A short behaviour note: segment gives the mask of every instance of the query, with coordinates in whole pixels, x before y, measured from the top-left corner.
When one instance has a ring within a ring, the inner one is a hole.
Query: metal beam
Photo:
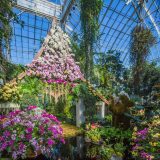
[[[160,38],[160,30],[154,19],[154,18],[150,13],[150,12],[145,4],[145,2],[143,5],[144,9],[149,17],[151,21],[157,32]]]
[[[63,7],[61,17],[61,24],[63,24],[66,20],[69,13],[75,1],[76,0],[67,0],[63,3],[66,5],[63,5]]]
[[[56,4],[48,1],[46,0],[33,0],[35,1],[27,0],[17,0],[15,6],[15,7],[28,12],[32,12],[37,14],[38,15],[43,16],[47,18],[51,18],[56,17],[58,19],[60,19],[60,16],[62,9],[61,5]]]

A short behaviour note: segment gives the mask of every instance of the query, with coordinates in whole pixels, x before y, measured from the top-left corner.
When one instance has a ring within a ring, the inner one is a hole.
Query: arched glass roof
[[[13,63],[24,64],[30,63],[35,55],[38,51],[42,43],[50,28],[52,23],[53,17],[57,17],[58,21],[63,27],[68,34],[72,37],[75,33],[81,37],[81,33],[80,28],[81,28],[80,19],[80,8],[78,5],[78,0],[38,0],[16,0],[20,2],[14,7],[14,12],[18,14],[19,18],[25,22],[23,26],[17,24],[11,20],[11,24],[13,28],[13,35],[12,39],[10,43],[10,58]],[[121,58],[126,66],[129,64],[129,57],[128,59],[129,51],[130,35],[132,30],[139,22],[139,17],[137,9],[137,0],[133,0],[127,1],[131,3],[126,4],[127,0],[104,0],[103,7],[99,18],[99,22],[101,38],[99,42],[96,45],[97,52],[106,52],[109,50],[117,50],[121,52]],[[150,61],[160,61],[160,0],[149,0],[143,7],[144,23],[146,27],[150,28],[157,39],[157,44],[151,49],[151,53],[148,59]]]

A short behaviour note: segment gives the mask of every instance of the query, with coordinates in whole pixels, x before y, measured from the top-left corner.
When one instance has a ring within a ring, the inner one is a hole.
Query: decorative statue
[[[119,96],[113,96],[111,99],[110,105],[110,109],[112,112],[113,113],[112,118],[112,125],[115,127],[122,127],[124,129],[128,129],[130,126],[130,118],[125,115],[124,113],[128,112],[130,107],[133,107],[134,103],[132,102],[127,94],[123,92],[122,94],[121,92]]]

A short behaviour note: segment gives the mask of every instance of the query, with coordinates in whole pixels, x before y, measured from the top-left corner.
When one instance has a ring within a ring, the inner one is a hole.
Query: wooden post
[[[85,123],[85,118],[84,114],[85,108],[84,104],[83,99],[84,98],[80,97],[76,105],[76,126],[79,127],[83,124]]]

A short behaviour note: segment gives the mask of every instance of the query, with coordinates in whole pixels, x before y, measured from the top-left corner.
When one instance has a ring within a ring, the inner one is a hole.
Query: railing
[[[16,5],[14,6],[25,11],[37,13],[39,15],[43,16],[47,18],[51,18],[56,17],[58,19],[60,19],[60,17],[62,10],[62,6],[48,1],[46,0],[16,0]]]

